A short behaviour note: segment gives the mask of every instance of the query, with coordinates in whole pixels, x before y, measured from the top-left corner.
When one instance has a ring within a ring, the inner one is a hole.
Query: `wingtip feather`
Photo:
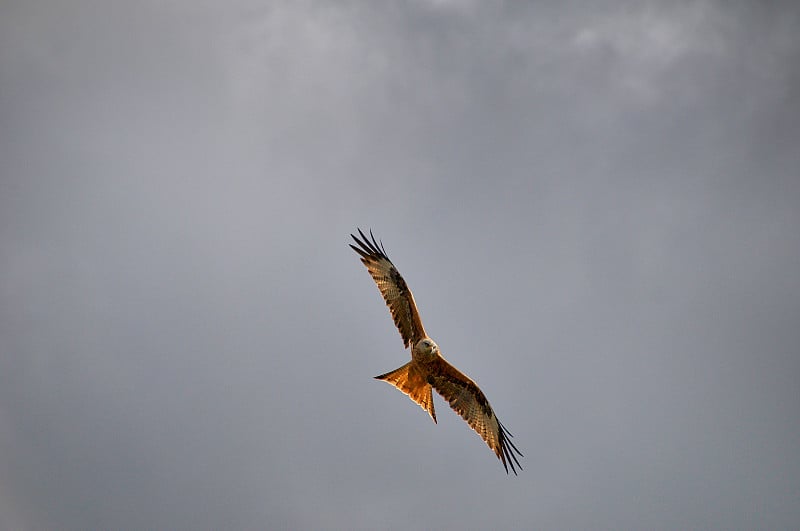
[[[514,436],[498,421],[500,445],[500,451],[498,452],[498,457],[504,465],[507,475],[509,465],[516,476],[518,474],[516,469],[523,470],[523,469],[516,454],[523,458],[524,456],[518,449],[510,439]]]

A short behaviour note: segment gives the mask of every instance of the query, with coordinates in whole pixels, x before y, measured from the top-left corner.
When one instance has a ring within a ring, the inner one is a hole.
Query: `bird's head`
[[[439,354],[439,347],[434,341],[429,338],[425,338],[419,341],[418,341],[414,348],[414,353],[419,357],[426,361],[433,359]]]

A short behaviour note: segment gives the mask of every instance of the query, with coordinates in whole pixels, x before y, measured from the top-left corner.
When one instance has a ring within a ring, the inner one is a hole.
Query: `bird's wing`
[[[426,336],[412,293],[397,269],[389,259],[382,245],[377,242],[370,230],[371,242],[359,228],[361,239],[351,234],[358,246],[350,245],[352,249],[358,253],[378,287],[389,309],[406,347],[412,346]]]
[[[486,443],[497,456],[504,466],[507,472],[510,465],[512,471],[517,474],[516,467],[522,468],[516,455],[523,456],[510,439],[512,436],[498,420],[484,394],[472,380],[447,362],[444,358],[438,357],[430,366],[430,375],[428,381],[439,394],[448,401],[450,405]]]

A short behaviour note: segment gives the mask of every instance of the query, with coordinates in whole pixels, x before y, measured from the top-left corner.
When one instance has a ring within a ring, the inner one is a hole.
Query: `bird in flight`
[[[358,228],[361,239],[351,234],[358,246],[349,245],[359,256],[376,283],[388,307],[406,348],[411,347],[411,361],[396,370],[375,377],[396,387],[424,409],[436,424],[432,392],[434,388],[485,442],[502,463],[508,473],[509,466],[516,476],[517,468],[522,469],[517,456],[523,456],[510,439],[512,435],[497,418],[484,394],[473,381],[450,364],[441,356],[438,345],[426,334],[411,291],[395,266],[389,259],[385,250],[370,231],[371,240]]]

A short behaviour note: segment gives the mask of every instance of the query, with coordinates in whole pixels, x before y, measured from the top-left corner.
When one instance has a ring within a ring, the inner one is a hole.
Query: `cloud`
[[[732,6],[709,2],[670,5],[466,3],[356,4],[246,2],[227,4],[8,5],[0,18],[0,109],[6,126],[0,132],[0,337],[0,526],[19,528],[592,528],[790,528],[797,520],[796,384],[798,226],[797,12],[788,6]],[[408,356],[371,281],[346,243],[358,226],[374,230],[414,291],[428,330],[450,361],[477,381],[526,456],[521,476],[510,480],[481,441],[440,400],[437,426],[404,397],[370,378],[402,364]]]

